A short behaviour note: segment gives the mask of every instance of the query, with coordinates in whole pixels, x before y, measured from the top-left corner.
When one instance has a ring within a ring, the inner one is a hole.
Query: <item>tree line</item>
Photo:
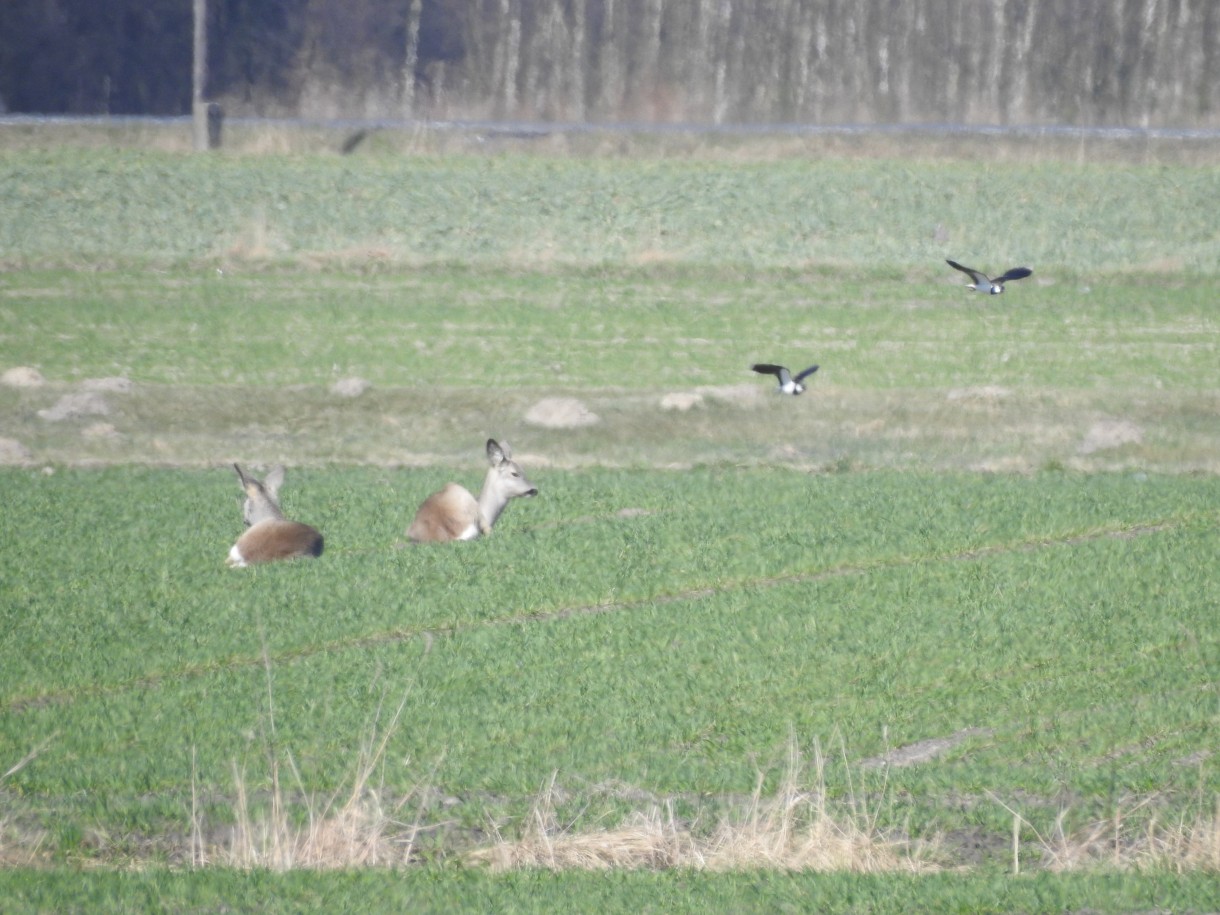
[[[582,121],[1043,123],[1188,126],[1220,122],[1220,3],[1215,0],[208,0],[209,96],[235,112],[371,117],[486,117]],[[0,101],[11,111],[130,114],[182,114],[190,111],[191,2],[187,0],[4,0],[0,5]]]

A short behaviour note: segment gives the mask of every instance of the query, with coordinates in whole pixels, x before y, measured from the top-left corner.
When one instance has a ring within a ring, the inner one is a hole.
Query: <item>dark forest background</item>
[[[229,113],[349,117],[439,117],[720,122],[927,122],[1192,126],[1220,123],[1220,0],[208,0],[209,98],[221,100]],[[0,0],[0,99],[10,112],[179,115],[191,111],[192,0]]]

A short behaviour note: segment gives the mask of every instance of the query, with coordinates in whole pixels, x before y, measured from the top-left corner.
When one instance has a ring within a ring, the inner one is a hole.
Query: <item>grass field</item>
[[[13,149],[0,145],[0,372],[27,366],[0,387],[0,891],[16,911],[348,907],[497,910],[1209,910],[1220,906],[1218,522],[1220,518],[1220,235],[1217,167],[1149,164],[731,155],[233,155],[202,158],[118,149]],[[408,549],[402,536],[419,501],[449,478],[477,487],[486,437],[506,439],[542,495],[513,504],[487,540]],[[284,507],[326,534],[322,559],[230,572],[222,561],[241,528],[233,463],[288,465]],[[994,298],[963,291],[945,256],[994,270],[1028,262],[1035,274]],[[747,368],[755,360],[822,365],[805,397],[781,398]],[[549,421],[540,401],[573,398],[597,419],[577,426]]]

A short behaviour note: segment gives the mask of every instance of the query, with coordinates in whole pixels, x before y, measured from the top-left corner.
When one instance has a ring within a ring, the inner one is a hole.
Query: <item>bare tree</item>
[[[400,95],[402,115],[408,118],[414,116],[416,84],[415,72],[418,61],[419,35],[422,0],[407,0],[406,38],[402,70]]]
[[[205,98],[207,74],[207,0],[193,0],[193,50],[192,73],[192,115],[194,147],[196,151],[206,151],[208,147],[208,133],[207,112]]]
[[[918,121],[1110,123],[1139,125],[1220,123],[1220,0],[276,0],[210,0],[205,16],[216,46],[195,59],[212,63],[208,92],[241,99],[274,94],[281,105],[300,104],[304,90],[325,95],[346,111],[352,104],[411,117],[426,86],[433,109],[453,114],[605,119],[648,118],[715,121]],[[47,110],[133,110],[191,106],[201,98],[181,64],[190,34],[188,5],[174,0],[5,0],[0,3],[0,92],[16,110],[34,110],[46,98]]]

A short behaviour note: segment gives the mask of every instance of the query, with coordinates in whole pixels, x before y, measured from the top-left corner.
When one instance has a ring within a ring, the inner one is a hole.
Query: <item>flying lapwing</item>
[[[994,295],[1001,294],[1004,290],[1004,283],[1028,277],[1032,274],[1032,270],[1026,267],[1017,267],[1009,270],[1001,276],[994,278],[990,278],[980,271],[964,266],[952,260],[945,260],[952,267],[970,276],[973,282],[965,285],[969,288]]]
[[[777,392],[782,394],[799,395],[805,391],[806,387],[801,381],[816,372],[820,366],[814,365],[805,369],[794,377],[787,367],[773,364],[753,364],[752,369],[755,373],[776,375],[778,382]]]

